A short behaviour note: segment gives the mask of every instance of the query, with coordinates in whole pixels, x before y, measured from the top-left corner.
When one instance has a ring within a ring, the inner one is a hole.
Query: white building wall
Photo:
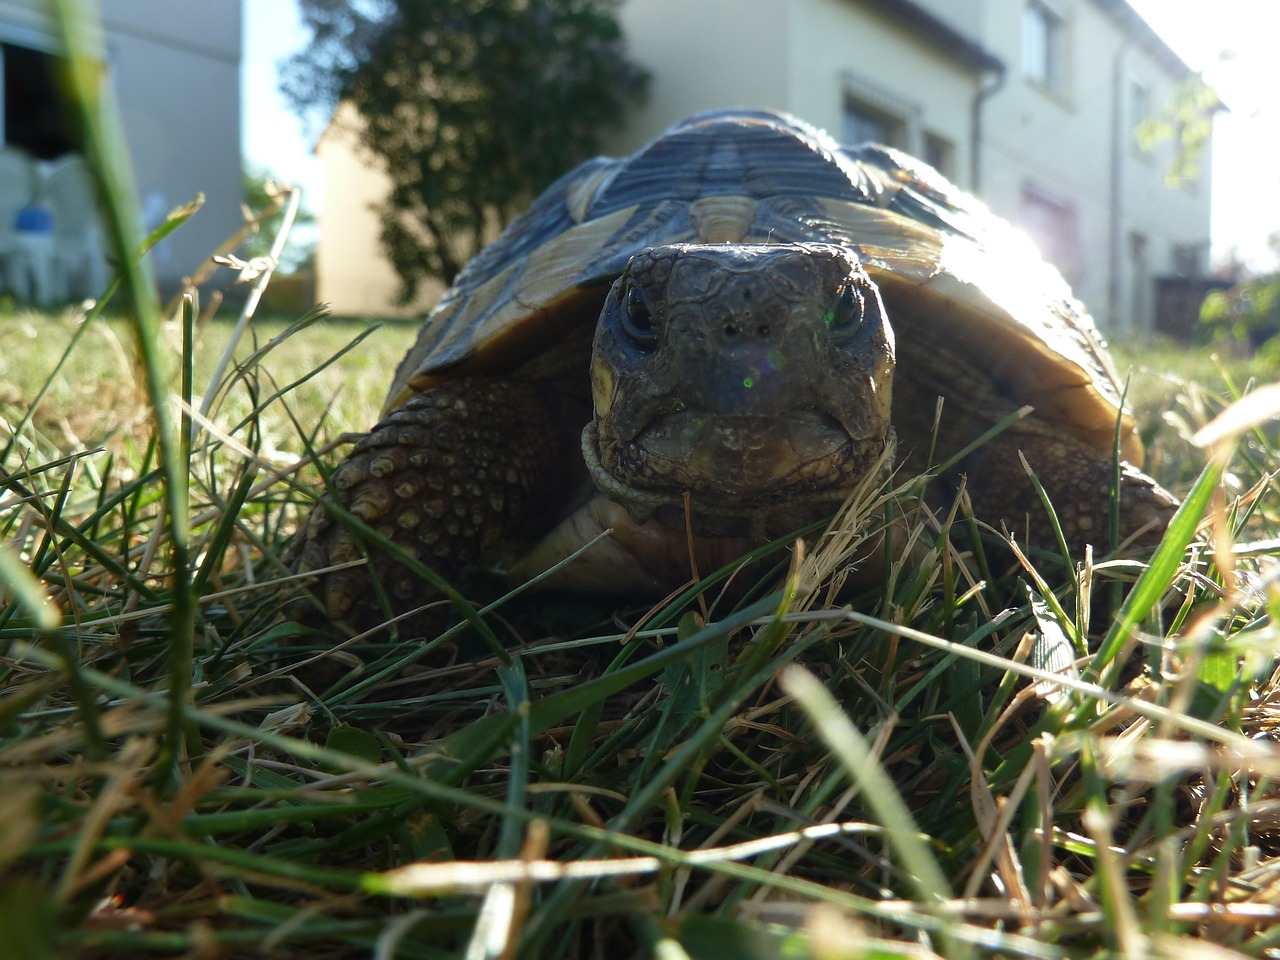
[[[977,38],[982,34],[982,22],[987,13],[988,0],[914,0],[915,4],[937,18],[949,23],[970,37]],[[997,4],[1007,4],[1010,0],[997,0]]]
[[[1174,147],[1167,143],[1146,158],[1134,146],[1133,129],[1139,119],[1131,116],[1130,84],[1135,77],[1147,82],[1151,106],[1157,110],[1173,91],[1176,80],[1093,0],[1048,0],[1049,6],[1062,16],[1066,54],[1062,90],[1053,92],[1024,76],[1021,17],[1024,4],[992,0],[990,10],[1012,8],[1011,15],[986,17],[983,44],[1008,64],[1005,84],[984,106],[982,154],[982,196],[999,215],[1026,224],[1026,193],[1033,190],[1076,211],[1077,239],[1075,255],[1060,263],[1077,294],[1105,328],[1117,334],[1147,334],[1153,327],[1151,294],[1134,293],[1135,284],[1148,287],[1150,277],[1170,271],[1174,245],[1208,243],[1209,195],[1206,166],[1194,187],[1169,189],[1163,179]],[[1146,279],[1138,276],[1130,238],[1135,233],[1147,238]]]
[[[1027,192],[1074,212],[1076,235],[1072,253],[1055,258],[1080,298],[1100,316],[1107,304],[1109,252],[1109,192],[1112,131],[1110,62],[1120,37],[1090,16],[1092,4],[1061,4],[1065,34],[1064,89],[1054,93],[1023,76],[1021,2],[1010,16],[988,18],[985,42],[1008,66],[1005,84],[984,106],[984,135],[981,151],[983,197],[995,211],[1017,223],[1027,223]]]
[[[905,120],[905,141],[896,145],[918,155],[924,155],[924,138],[930,134],[944,138],[953,148],[953,163],[947,173],[962,185],[970,182],[972,102],[978,91],[978,73],[948,56],[940,56],[937,47],[904,30],[900,23],[870,7],[848,0],[811,0],[790,3],[792,25],[788,55],[790,91],[786,109],[840,137],[846,96],[883,97],[890,110]]]
[[[792,83],[788,58],[792,0],[631,0],[622,6],[619,17],[629,56],[651,71],[648,102],[629,115],[625,130],[608,138],[607,152],[617,154],[630,153],[678,119],[703,110],[728,107],[788,108]]]
[[[840,136],[846,95],[857,94],[882,102],[906,123],[905,149],[921,152],[926,132],[942,137],[955,148],[952,175],[965,184],[970,177],[971,106],[978,89],[978,75],[870,6],[848,0],[698,0],[633,0],[622,7],[621,20],[631,55],[653,74],[648,102],[606,146],[611,153],[628,153],[685,115],[714,108],[744,106],[785,110]]]
[[[1201,275],[1208,270],[1211,208],[1211,157],[1208,153],[1192,162],[1186,172],[1175,171],[1179,146],[1169,140],[1146,148],[1134,134],[1143,117],[1136,112],[1131,91],[1136,82],[1146,88],[1152,113],[1159,111],[1175,89],[1171,81],[1143,51],[1130,48],[1121,53],[1119,78],[1123,94],[1121,101],[1121,134],[1126,139],[1118,156],[1120,184],[1115,202],[1120,232],[1120,258],[1125,270],[1115,294],[1122,327],[1125,319],[1136,334],[1149,333],[1154,325],[1152,292],[1147,287],[1152,276]],[[1144,240],[1146,262],[1140,262],[1134,240]]]
[[[848,97],[878,99],[906,120],[903,147],[925,156],[929,134],[951,146],[948,174],[963,188],[974,184],[974,104],[981,98],[981,138],[977,155],[980,196],[1000,215],[1028,227],[1027,192],[1072,211],[1076,229],[1070,251],[1049,250],[1100,323],[1112,332],[1141,334],[1152,329],[1150,277],[1173,272],[1175,250],[1208,242],[1209,200],[1207,160],[1195,182],[1170,190],[1163,183],[1170,146],[1144,157],[1131,143],[1135,118],[1113,113],[1113,102],[1128,111],[1130,76],[1145,79],[1153,109],[1165,102],[1177,79],[1097,0],[1039,0],[1061,15],[1065,30],[1064,84],[1060,92],[1047,91],[1023,76],[1023,14],[1029,0],[914,0],[924,9],[1007,65],[1003,81],[967,63],[868,0],[629,0],[619,11],[630,55],[653,73],[649,100],[605,146],[609,154],[629,153],[683,116],[712,108],[746,106],[787,110],[840,136]],[[320,258],[321,296],[340,304],[379,303],[382,311],[395,284],[376,250],[376,223],[367,206],[381,188],[359,180],[378,176],[339,152],[337,142],[323,148],[329,174]],[[367,293],[339,293],[353,284],[362,284]]]

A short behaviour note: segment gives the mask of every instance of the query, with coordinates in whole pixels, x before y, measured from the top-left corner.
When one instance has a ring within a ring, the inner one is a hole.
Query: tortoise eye
[[[824,314],[823,321],[829,330],[845,332],[856,329],[862,321],[866,303],[861,293],[853,283],[846,283],[841,289],[832,308]]]
[[[639,345],[645,347],[654,347],[658,339],[657,323],[646,297],[637,285],[629,283],[623,295],[623,329],[630,338]]]

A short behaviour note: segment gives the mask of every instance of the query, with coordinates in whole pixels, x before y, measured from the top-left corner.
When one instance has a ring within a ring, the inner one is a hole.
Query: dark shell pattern
[[[648,246],[682,242],[833,243],[855,252],[887,297],[910,297],[914,306],[945,302],[957,338],[939,349],[969,350],[978,358],[993,341],[1013,360],[990,375],[1013,381],[1011,390],[1035,403],[1037,389],[1047,380],[1071,389],[1071,417],[1109,432],[1120,406],[1118,381],[1094,324],[1057,272],[1043,261],[1028,239],[929,167],[900,152],[873,143],[843,148],[826,134],[791,117],[760,111],[717,111],[683,120],[630,157],[591,159],[555,182],[463,271],[424,324],[419,339],[401,365],[388,398],[388,409],[441,381],[472,373],[501,373],[569,336],[592,337],[593,308],[570,311],[567,304],[597,304],[633,254]]]

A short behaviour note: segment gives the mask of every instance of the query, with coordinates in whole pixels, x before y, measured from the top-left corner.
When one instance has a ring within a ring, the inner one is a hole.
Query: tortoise
[[[792,117],[763,111],[715,111],[680,121],[630,157],[592,159],[557,180],[465,267],[428,318],[392,381],[383,417],[331,477],[331,491],[346,510],[448,579],[476,566],[496,567],[516,581],[544,573],[606,529],[612,534],[546,579],[550,587],[657,596],[690,579],[691,552],[705,571],[760,543],[832,514],[854,487],[896,457],[897,469],[919,472],[962,455],[936,486],[956,485],[963,476],[977,517],[1017,530],[1044,509],[1020,456],[1043,482],[1071,545],[1106,544],[1118,448],[1120,523],[1124,535],[1160,532],[1177,503],[1140,470],[1144,453],[1131,416],[1122,409],[1118,376],[1092,320],[1026,238],[925,164],[881,144],[842,147],[826,134]],[[304,573],[362,557],[359,537],[320,504],[303,527],[294,566]],[[372,604],[367,569],[321,572],[317,594],[333,619],[353,617]],[[423,582],[375,551],[373,560],[395,609],[409,609],[432,598]],[[1028,405],[1033,411],[970,452],[973,441]]]

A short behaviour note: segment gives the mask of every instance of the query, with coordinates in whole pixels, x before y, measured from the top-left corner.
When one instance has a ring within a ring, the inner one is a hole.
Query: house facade
[[[202,211],[152,251],[156,276],[163,286],[176,287],[199,267],[242,223],[243,188],[240,131],[241,3],[237,0],[198,4],[156,0],[98,0],[103,23],[100,53],[111,80],[134,169],[145,224],[149,229],[161,223],[169,211],[203,193],[207,199]],[[54,167],[76,152],[79,143],[59,110],[53,68],[60,49],[48,0],[0,0],[0,83],[3,87],[0,147],[28,152],[42,169]]]
[[[1154,276],[1195,274],[1207,266],[1210,206],[1208,155],[1202,157],[1194,174],[1167,183],[1175,148],[1170,142],[1145,148],[1135,135],[1136,126],[1166,103],[1189,70],[1124,0],[696,0],[628,0],[619,13],[632,56],[653,73],[649,100],[608,144],[610,153],[628,153],[684,115],[715,107],[760,106],[791,112],[847,141],[878,140],[920,156],[1024,230],[1067,277],[1103,327],[1115,334],[1141,336],[1154,329]],[[359,211],[327,183],[318,264],[318,295],[340,312],[389,312],[390,300],[365,287],[361,299],[349,299],[344,285],[326,280],[324,251],[331,237],[352,237],[369,213],[358,163],[338,139],[320,148],[326,169],[344,164],[345,187],[364,202]],[[343,270],[354,270],[347,250]]]

